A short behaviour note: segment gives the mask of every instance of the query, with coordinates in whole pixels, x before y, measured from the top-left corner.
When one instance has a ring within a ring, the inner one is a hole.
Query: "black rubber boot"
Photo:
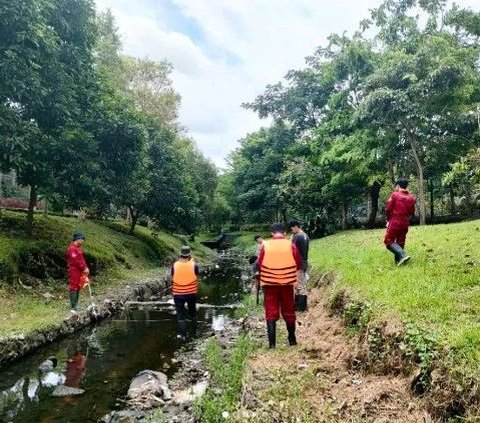
[[[271,349],[276,347],[276,321],[274,320],[267,320],[267,330],[269,346]]]
[[[307,310],[307,295],[298,295],[298,302],[297,311],[302,312]]]
[[[289,344],[290,346],[294,346],[297,345],[296,337],[295,334],[296,324],[294,323],[292,324],[287,324],[288,338]]]
[[[404,250],[400,245],[396,243],[393,243],[389,245],[388,244],[387,249],[390,250],[395,256],[395,260],[398,266],[405,264],[410,260],[410,256],[407,255]]]
[[[70,291],[69,294],[70,304],[71,310],[77,310],[79,296],[79,292],[74,292]]]
[[[178,320],[178,333],[177,337],[180,339],[185,340],[186,338],[186,321],[184,320]]]
[[[299,303],[299,297],[301,297],[297,294],[295,294],[295,311],[299,311],[300,304]]]
[[[394,254],[394,258],[396,263],[398,263],[399,258],[398,255],[397,251],[391,246],[394,244],[391,244],[386,246],[387,249]]]

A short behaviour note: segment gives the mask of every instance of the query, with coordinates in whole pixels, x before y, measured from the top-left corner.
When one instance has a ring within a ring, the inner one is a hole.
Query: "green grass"
[[[230,347],[227,354],[221,347],[217,338],[211,338],[208,342],[204,352],[205,358],[208,368],[211,373],[211,385],[207,391],[195,404],[195,413],[201,422],[212,422],[225,421],[221,414],[227,412],[230,416],[237,408],[241,392],[245,366],[248,356],[255,349],[255,344],[248,335],[242,335],[235,341],[234,345]]]
[[[317,272],[333,271],[338,275],[333,289],[346,288],[359,298],[372,304],[373,318],[380,319],[395,317],[425,330],[437,338],[441,346],[452,352],[457,364],[469,372],[480,375],[480,328],[479,319],[480,297],[480,220],[463,223],[411,228],[407,240],[407,251],[413,258],[407,266],[395,267],[392,255],[382,244],[384,231],[347,231],[312,242],[310,260]]]
[[[255,235],[261,235],[265,239],[270,238],[271,234],[267,232],[233,232],[228,234],[228,235],[232,237],[233,241],[233,245],[245,254],[248,255],[254,255],[257,249],[257,245],[254,240]]]
[[[62,319],[68,310],[68,295],[66,281],[65,249],[70,242],[73,232],[79,230],[87,234],[84,249],[91,272],[94,294],[101,295],[115,290],[125,284],[125,281],[139,279],[156,271],[163,265],[166,257],[176,257],[179,249],[186,241],[180,237],[160,232],[152,235],[148,229],[137,226],[134,237],[128,233],[128,228],[120,223],[83,221],[72,218],[35,215],[34,233],[32,238],[26,237],[24,231],[25,214],[21,213],[3,211],[0,217],[0,310],[7,310],[0,315],[0,337],[27,332],[31,330],[46,327]],[[197,243],[192,243],[194,255],[202,261],[212,257],[214,253]],[[41,295],[47,292],[54,295],[55,299],[47,300]],[[81,304],[89,303],[85,293],[81,292]]]

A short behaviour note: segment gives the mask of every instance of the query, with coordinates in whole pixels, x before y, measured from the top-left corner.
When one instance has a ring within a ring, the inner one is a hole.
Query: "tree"
[[[478,45],[480,14],[455,7],[446,12],[444,0],[386,0],[371,12],[371,19],[360,23],[361,29],[350,38],[345,35],[331,35],[327,46],[318,48],[313,56],[307,59],[307,68],[288,72],[285,81],[267,86],[264,93],[244,106],[258,113],[261,118],[271,117],[274,121],[272,128],[280,124],[289,129],[291,138],[288,149],[282,150],[273,148],[268,150],[270,162],[282,163],[274,178],[269,180],[265,159],[253,161],[247,150],[257,143],[243,141],[232,159],[235,192],[242,201],[243,213],[248,219],[259,219],[253,215],[276,201],[284,205],[288,212],[317,220],[327,209],[332,218],[340,209],[344,227],[348,205],[358,203],[368,194],[368,225],[373,226],[378,208],[380,190],[383,184],[399,176],[416,174],[421,224],[426,221],[425,179],[430,181],[432,217],[434,208],[433,181],[439,181],[452,163],[467,152],[475,135],[475,127],[480,128]],[[247,173],[254,162],[259,168],[255,177],[262,182],[265,177],[279,195],[273,200],[245,182],[255,179]],[[365,30],[375,24],[375,37],[367,40]]]
[[[291,135],[291,131],[282,124],[278,124],[268,129],[262,129],[248,136],[241,141],[241,147],[231,155],[230,162],[233,169],[234,183],[239,193],[236,201],[241,214],[251,221],[259,223],[275,220],[286,220],[287,211],[279,195],[279,178],[285,166],[285,156],[294,139]]]
[[[424,39],[417,51],[412,55],[400,50],[390,51],[385,54],[377,71],[373,74],[368,83],[368,94],[363,102],[361,112],[371,123],[397,131],[399,138],[399,143],[410,148],[418,180],[418,193],[420,221],[424,225],[426,216],[424,183],[425,175],[425,162],[428,152],[448,142],[456,142],[456,138],[448,135],[455,135],[446,131],[446,120],[458,120],[468,111],[471,104],[477,78],[476,67],[477,53],[471,48],[459,48],[454,38],[446,34]]]
[[[1,2],[0,7],[0,17],[2,24],[0,31],[0,125],[4,142],[0,146],[0,155],[3,169],[15,169],[20,183],[30,187],[30,199],[27,217],[27,233],[32,234],[33,213],[39,190],[50,190],[56,177],[51,170],[65,162],[62,157],[64,149],[62,143],[70,141],[67,133],[77,126],[76,121],[88,107],[89,101],[94,92],[95,78],[92,69],[91,53],[95,34],[93,2],[85,0],[80,2],[72,0],[28,0],[24,2]]]

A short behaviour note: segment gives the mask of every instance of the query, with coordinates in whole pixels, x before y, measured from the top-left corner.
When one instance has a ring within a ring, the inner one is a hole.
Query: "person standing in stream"
[[[407,263],[411,259],[404,251],[406,239],[409,227],[410,219],[415,214],[416,197],[407,191],[408,181],[406,178],[399,178],[396,183],[396,188],[387,201],[385,210],[387,221],[387,228],[384,240],[387,249],[394,254],[396,264],[399,266]]]
[[[309,242],[309,237],[302,229],[298,220],[294,220],[289,222],[288,226],[293,235],[292,238],[292,242],[297,248],[302,258],[302,268],[300,274],[299,281],[295,291],[295,302],[297,311],[305,311],[307,308],[307,292],[306,283],[308,279],[308,264]]]
[[[289,240],[285,239],[286,231],[285,225],[278,223],[272,225],[272,239],[265,241],[259,251],[258,266],[260,273],[260,283],[264,290],[264,302],[269,348],[275,348],[276,344],[276,323],[280,316],[280,311],[286,323],[288,334],[288,338],[289,344],[293,346],[297,344],[295,333],[296,320],[294,298],[294,287],[298,284],[299,271],[302,267],[302,259],[296,246]]]
[[[89,269],[86,262],[82,246],[85,240],[85,235],[81,232],[75,232],[73,235],[73,240],[66,251],[66,255],[68,271],[68,284],[71,312],[76,314],[79,300],[79,292],[82,286],[82,279],[89,275]]]
[[[196,308],[198,285],[198,279],[199,269],[197,264],[191,256],[191,251],[189,246],[182,246],[180,252],[180,258],[174,263],[171,271],[172,281],[172,292],[175,304],[178,327],[178,338],[186,340],[186,326],[185,305],[187,303],[188,311],[192,326],[192,336],[195,337],[197,329]]]

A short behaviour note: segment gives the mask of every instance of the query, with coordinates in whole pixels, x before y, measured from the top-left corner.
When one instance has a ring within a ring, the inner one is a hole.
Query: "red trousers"
[[[296,322],[294,295],[294,289],[293,285],[281,285],[277,286],[264,286],[264,296],[265,316],[266,320],[273,320],[277,321],[280,317],[280,310],[284,319],[287,324],[292,324]]]
[[[406,237],[409,227],[409,222],[404,222],[392,220],[389,223],[385,236],[384,240],[384,244],[387,246],[395,242],[403,248],[405,247]]]

